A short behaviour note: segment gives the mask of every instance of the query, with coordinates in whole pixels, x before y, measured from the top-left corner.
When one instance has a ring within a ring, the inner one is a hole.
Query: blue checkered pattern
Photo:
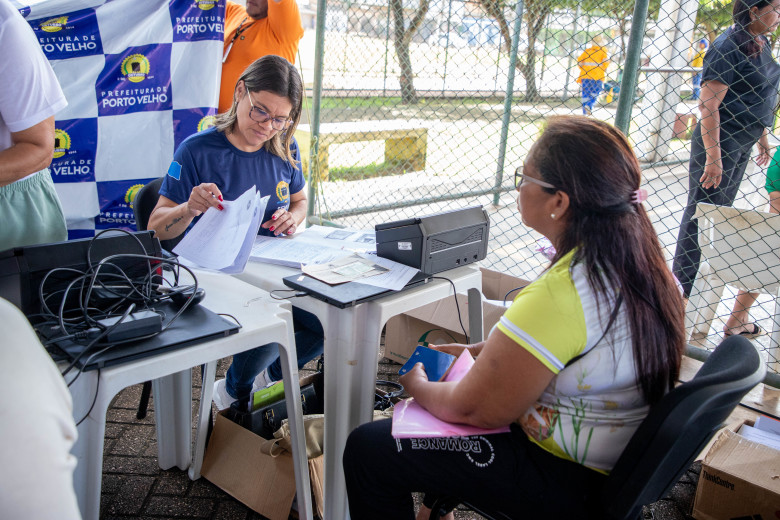
[[[177,145],[189,135],[213,125],[220,83],[225,0],[46,0],[30,5],[11,0],[32,27],[61,84],[69,105],[56,116],[55,149],[51,172],[67,218],[70,238],[94,235],[95,231],[112,227],[134,229],[135,223],[131,206],[132,197],[143,184],[166,173]]]

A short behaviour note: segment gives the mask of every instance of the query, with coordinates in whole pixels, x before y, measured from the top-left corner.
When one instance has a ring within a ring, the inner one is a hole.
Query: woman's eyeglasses
[[[248,92],[247,93],[247,97],[251,108],[249,115],[252,120],[261,123],[267,123],[270,119],[272,128],[278,131],[286,129],[291,122],[289,119],[278,118],[272,117],[269,113],[262,109],[254,106]]]
[[[522,168],[518,167],[515,172],[514,179],[515,189],[519,188],[525,180],[526,181],[533,183],[545,188],[552,189],[557,189],[554,185],[529,176],[525,176],[520,172]]]

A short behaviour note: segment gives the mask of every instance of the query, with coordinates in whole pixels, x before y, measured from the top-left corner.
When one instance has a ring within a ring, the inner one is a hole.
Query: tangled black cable
[[[67,384],[73,385],[85,368],[106,351],[119,345],[145,340],[157,336],[172,326],[180,315],[189,307],[198,289],[198,281],[193,271],[173,258],[167,258],[150,255],[137,235],[124,230],[114,229],[101,231],[90,242],[87,248],[86,268],[81,270],[70,267],[53,269],[46,273],[37,289],[42,312],[36,315],[36,328],[42,333],[44,346],[66,342],[83,344],[78,354],[70,357],[69,363],[61,373],[64,378],[77,366],[78,371]],[[110,334],[134,313],[143,310],[160,314],[162,326],[156,332],[120,340],[110,339]],[[122,232],[132,237],[139,246],[139,254],[129,253],[113,254],[99,260],[93,258],[93,245],[107,231]],[[188,295],[171,318],[155,308],[159,303],[178,298],[183,294]],[[191,285],[179,286],[180,269],[187,271],[194,281]],[[97,400],[97,387],[92,404],[80,423],[90,414]],[[163,276],[163,269],[171,272],[172,276]],[[110,324],[104,322],[111,317]]]

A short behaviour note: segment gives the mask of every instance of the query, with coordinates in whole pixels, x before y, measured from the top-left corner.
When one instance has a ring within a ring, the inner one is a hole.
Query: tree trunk
[[[421,0],[413,18],[410,23],[408,28],[405,27],[403,4],[402,0],[389,0],[394,22],[394,45],[400,69],[399,80],[401,90],[402,104],[417,104],[418,98],[414,84],[414,76],[410,53],[410,45],[412,38],[422,23],[429,8],[429,0]]]
[[[527,25],[528,47],[525,62],[520,69],[526,81],[526,101],[531,102],[535,102],[540,99],[540,95],[536,85],[535,66],[536,57],[535,44],[546,22],[546,18],[552,9],[551,3],[545,0],[538,2],[527,2],[527,7],[528,27]]]
[[[536,86],[535,67],[536,58],[535,49],[535,43],[544,25],[547,15],[553,10],[550,0],[528,0],[525,5],[526,9],[526,18],[528,22],[527,32],[528,36],[528,47],[525,60],[518,59],[516,67],[526,79],[526,101],[537,101],[540,97]],[[504,44],[504,48],[507,53],[511,52],[511,33],[501,5],[498,0],[478,0],[486,13],[498,23]]]

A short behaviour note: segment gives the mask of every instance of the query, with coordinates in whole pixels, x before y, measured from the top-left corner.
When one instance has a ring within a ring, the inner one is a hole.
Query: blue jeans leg
[[[247,398],[251,392],[254,379],[262,370],[268,368],[269,379],[276,381],[282,378],[278,347],[278,343],[271,343],[233,356],[233,361],[226,375],[226,389],[228,394],[235,398]],[[323,329],[318,319],[312,314],[293,306],[293,323],[295,332],[296,350],[298,358],[298,368],[302,368],[305,364],[321,354],[323,350]]]
[[[599,80],[583,79],[581,83],[582,93],[583,114],[589,113],[585,110],[592,111],[599,94],[603,89],[603,82]]]
[[[293,319],[295,334],[296,351],[299,369],[309,362],[322,354],[324,345],[324,332],[321,324],[315,315],[293,306]],[[268,368],[268,375],[270,380],[277,381],[282,379],[281,361],[278,357]]]
[[[698,73],[693,76],[692,85],[693,86],[692,93],[692,98],[690,99],[697,100],[700,98],[702,74]]]

